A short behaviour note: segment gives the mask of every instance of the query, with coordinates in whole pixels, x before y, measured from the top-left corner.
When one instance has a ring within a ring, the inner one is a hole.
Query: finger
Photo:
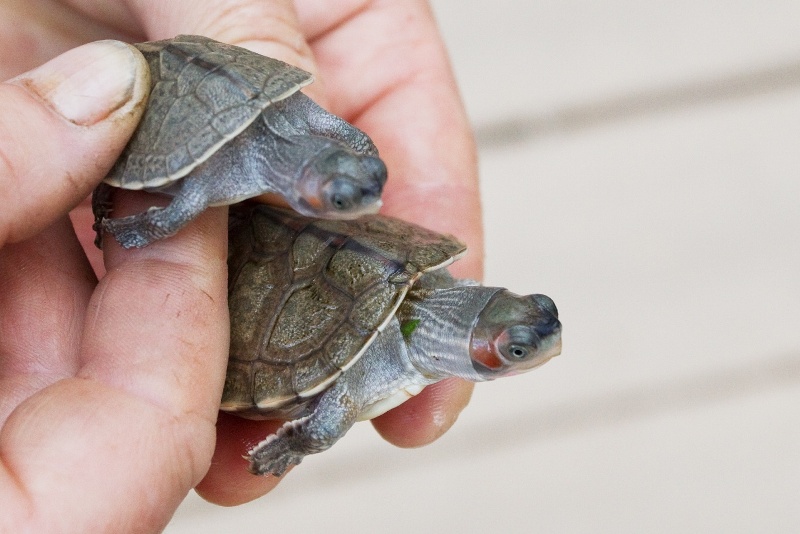
[[[111,31],[94,20],[88,18],[71,7],[55,1],[39,2],[30,2],[22,0],[0,2],[0,80],[5,80],[38,66],[66,51],[91,41],[110,38],[121,39],[121,32]],[[104,2],[108,4],[117,4],[117,2]]]
[[[123,249],[109,234],[104,241],[106,275],[99,283],[88,309],[80,376],[112,384],[154,404],[179,413],[199,414],[214,421],[219,403],[228,349],[227,276],[227,208],[210,208],[170,238],[156,241],[141,249]],[[115,209],[121,216],[144,211],[153,204],[153,195],[145,193],[120,191],[115,197]]]
[[[100,41],[71,50],[35,70],[0,85],[0,200],[4,207],[0,212],[0,245],[23,240],[41,231],[80,202],[105,175],[138,122],[149,85],[149,75],[143,57],[130,46],[114,41]]]
[[[91,197],[87,197],[74,209],[70,213],[70,217],[76,234],[84,253],[90,264],[94,273],[99,280],[105,273],[105,266],[103,260],[102,251],[96,247],[94,243],[96,235],[93,226],[95,220],[91,205]]]
[[[446,432],[454,424],[460,413],[469,403],[474,384],[455,378],[442,381],[427,387],[418,395],[406,401],[403,405],[372,420],[373,425],[383,438],[395,445],[406,448],[422,446],[433,442]]]
[[[168,2],[157,0],[129,0],[108,6],[108,2],[93,0],[70,0],[69,4],[79,11],[111,28],[115,28],[141,40],[157,40],[170,38],[180,34],[199,34],[231,44],[238,45],[287,62],[313,73],[317,70],[312,55],[297,22],[292,0],[275,0],[267,2],[260,0],[175,0]],[[308,88],[310,96],[319,97],[323,94],[318,87]]]
[[[149,38],[164,39],[183,33],[194,33],[214,38],[232,44],[251,43],[260,48],[257,52],[264,53],[268,51],[270,56],[293,60],[293,64],[302,67],[305,62],[310,60],[310,52],[298,27],[292,0],[276,0],[268,2],[257,0],[176,0],[166,3],[155,0],[130,0],[129,4],[140,19],[142,27]]]
[[[222,506],[233,506],[251,501],[271,491],[282,479],[274,476],[255,476],[247,470],[249,462],[242,456],[266,437],[276,431],[282,422],[274,421],[253,421],[220,412],[217,424],[217,444],[209,471],[195,489],[200,496],[209,501]]]
[[[298,2],[298,13],[302,26],[316,35],[311,44],[328,89],[334,112],[352,121],[372,137],[390,171],[384,198],[386,212],[456,236],[468,243],[470,253],[453,267],[453,273],[476,279],[481,279],[483,250],[475,142],[449,64],[448,58],[431,13],[426,3],[419,0],[404,2],[374,2],[361,9],[352,2],[347,3],[348,10],[335,1],[323,2]],[[323,24],[320,12],[336,14],[342,18]],[[396,31],[397,21],[406,21],[402,32]],[[353,47],[354,42],[368,42],[369,46]]]
[[[109,246],[107,273],[92,296],[83,333],[81,368],[76,378],[61,380],[23,402],[9,418],[0,435],[0,483],[16,489],[2,501],[25,517],[43,521],[28,530],[52,532],[56,512],[59,528],[77,532],[148,532],[162,529],[182,499],[208,469],[215,439],[214,425],[222,386],[228,345],[225,270],[225,209],[210,209],[176,235],[141,250],[126,251]],[[74,491],[75,481],[80,481],[80,491]]]
[[[348,21],[355,18],[363,12],[370,9],[371,0],[359,0],[309,1],[301,0],[295,3],[298,18],[304,34],[309,41],[315,41],[321,36],[334,31]]]
[[[57,381],[75,374],[78,364],[78,354],[85,310],[96,281],[88,265],[68,219],[62,216],[56,223],[30,239],[0,248],[0,393],[0,428],[8,415],[18,404],[38,391]]]

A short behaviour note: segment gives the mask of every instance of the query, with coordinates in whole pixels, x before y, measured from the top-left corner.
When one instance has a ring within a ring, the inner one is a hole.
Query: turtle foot
[[[277,435],[273,435],[262,442],[250,451],[247,457],[250,460],[249,471],[256,475],[272,475],[278,477],[282,476],[290,467],[301,463],[305,455],[292,451],[288,443]]]
[[[169,228],[160,220],[165,209],[154,207],[145,212],[131,216],[115,219],[102,219],[102,229],[111,234],[124,249],[141,248],[155,241],[175,234],[177,230]]]
[[[250,471],[255,474],[270,474],[280,477],[290,466],[300,464],[305,456],[325,451],[344,435],[355,422],[358,412],[348,395],[347,382],[339,381],[317,399],[313,412],[294,420],[287,421],[275,432],[249,451]]]

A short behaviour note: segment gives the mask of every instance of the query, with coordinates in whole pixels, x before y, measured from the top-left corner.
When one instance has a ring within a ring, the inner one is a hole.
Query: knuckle
[[[300,28],[292,1],[284,0],[273,2],[266,2],[250,0],[227,0],[209,5],[205,15],[209,32],[215,35],[221,41],[253,49],[257,52],[286,62],[312,72],[316,71],[311,50]],[[242,24],[242,20],[258,20],[258,24]]]

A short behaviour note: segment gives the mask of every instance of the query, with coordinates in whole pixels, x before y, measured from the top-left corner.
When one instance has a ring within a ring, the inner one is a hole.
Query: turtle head
[[[341,148],[334,148],[322,152],[306,167],[297,185],[300,195],[298,210],[307,215],[333,219],[352,219],[368,213],[376,213],[381,205],[381,194],[387,178],[386,166],[378,157],[358,154]]]
[[[504,289],[496,294],[479,315],[472,333],[470,352],[473,367],[485,380],[521,373],[542,365],[561,352],[561,327],[556,306],[548,296],[538,294],[521,297]]]

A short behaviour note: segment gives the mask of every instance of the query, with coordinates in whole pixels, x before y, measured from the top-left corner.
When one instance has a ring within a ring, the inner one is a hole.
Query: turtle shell
[[[448,265],[465,252],[466,246],[454,239],[397,219],[374,215],[352,220],[331,221],[308,218],[291,211],[261,205],[232,212],[229,239],[229,302],[231,325],[230,355],[222,403],[222,410],[256,413],[291,409],[323,390],[358,359],[392,317],[411,286],[422,274]]]
[[[310,73],[277,60],[263,56],[239,47],[218,42],[205,37],[185,35],[166,40],[136,44],[148,63],[151,75],[151,90],[146,110],[138,127],[118,161],[105,179],[107,184],[128,189],[158,188],[181,178],[207,159],[223,145],[243,131],[270,104],[286,98],[314,80]]]

